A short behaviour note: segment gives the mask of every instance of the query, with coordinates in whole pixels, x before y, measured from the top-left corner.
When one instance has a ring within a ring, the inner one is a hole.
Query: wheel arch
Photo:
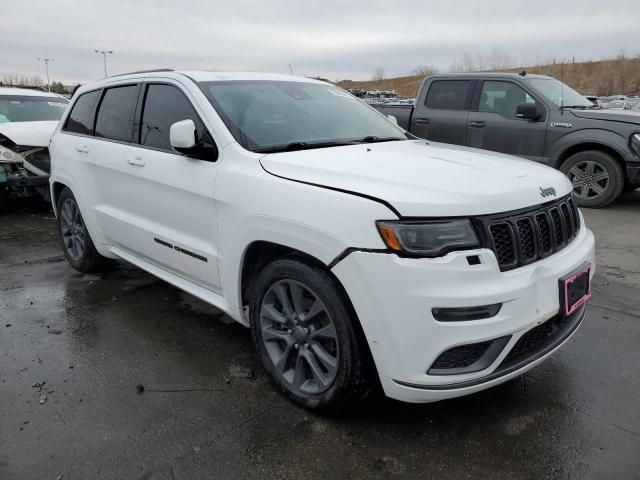
[[[71,190],[69,186],[62,182],[56,180],[56,181],[52,182],[51,187],[51,201],[53,208],[54,212],[57,216],[57,202],[60,195],[65,188],[69,188]]]
[[[345,291],[340,282],[330,270],[326,264],[318,258],[291,246],[271,241],[261,240],[256,240],[247,245],[243,253],[241,263],[239,275],[239,283],[240,305],[244,306],[248,304],[249,299],[255,279],[261,270],[268,264],[275,260],[286,257],[295,257],[308,264],[326,270],[333,278],[343,291]]]
[[[585,151],[594,150],[609,154],[618,162],[623,169],[626,167],[626,163],[623,154],[614,146],[610,144],[598,141],[581,141],[565,146],[557,155],[554,164],[554,168],[559,168],[568,158],[577,153]]]

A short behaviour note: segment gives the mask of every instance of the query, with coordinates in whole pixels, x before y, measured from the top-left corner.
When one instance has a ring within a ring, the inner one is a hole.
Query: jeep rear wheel
[[[624,187],[625,183],[624,171],[619,163],[609,154],[601,151],[585,151],[574,154],[563,163],[560,170],[567,175],[573,185],[573,195],[580,207],[597,208],[605,206],[617,199]]]
[[[81,272],[86,273],[102,270],[108,262],[108,259],[100,255],[95,247],[85,224],[77,202],[71,190],[65,188],[61,193],[57,202],[57,221],[59,234],[65,257],[69,264],[75,269]]]

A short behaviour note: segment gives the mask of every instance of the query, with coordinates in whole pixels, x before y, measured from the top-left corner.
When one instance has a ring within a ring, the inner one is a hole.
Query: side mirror
[[[387,115],[387,117],[390,121],[396,125],[398,125],[398,123],[397,118],[393,115]]]
[[[171,147],[176,151],[189,157],[210,161],[216,161],[218,157],[218,149],[207,131],[203,139],[198,139],[194,122],[190,118],[173,123],[170,127],[169,135]]]
[[[196,130],[194,122],[190,119],[183,120],[173,123],[170,127],[170,144],[175,150],[181,153],[187,153],[183,150],[189,150],[196,146]]]
[[[536,121],[541,118],[543,114],[536,104],[526,103],[517,106],[516,113],[516,117],[523,119]]]

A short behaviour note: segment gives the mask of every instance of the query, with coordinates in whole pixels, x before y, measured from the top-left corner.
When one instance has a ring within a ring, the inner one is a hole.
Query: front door
[[[537,104],[541,110],[545,111],[544,105],[515,83],[508,81],[484,81],[474,109],[469,113],[467,127],[466,141],[468,146],[515,155],[540,162],[543,156],[547,125],[547,113],[540,119],[535,121],[517,118],[516,113],[518,105],[526,103]]]
[[[170,126],[177,121],[192,119],[196,126],[197,136],[201,139],[209,135],[187,92],[168,80],[166,83],[143,83],[138,104],[132,140],[124,149],[121,165],[126,174],[118,176],[118,198],[112,201],[118,204],[119,218],[113,220],[119,223],[117,240],[119,247],[164,269],[219,294],[220,286],[218,267],[217,222],[214,190],[218,164],[214,161],[194,159],[178,153],[171,148],[169,136]]]

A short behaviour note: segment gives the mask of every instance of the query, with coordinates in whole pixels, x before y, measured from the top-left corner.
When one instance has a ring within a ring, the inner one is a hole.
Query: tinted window
[[[107,89],[99,106],[96,122],[95,132],[95,136],[116,140],[125,141],[130,141],[134,112],[137,99],[138,85],[132,85]]]
[[[535,100],[529,95],[519,86],[510,82],[498,81],[485,81],[482,90],[478,110],[481,112],[490,112],[498,114],[511,119],[517,119],[516,112],[518,105],[527,103],[531,104],[535,104]]]
[[[184,94],[175,87],[169,85],[151,84],[147,89],[139,134],[139,143],[143,145],[162,149],[171,150],[169,135],[170,126],[176,122],[187,119],[193,120],[196,126],[198,139],[203,139],[205,135],[205,128],[192,106]]]
[[[464,110],[466,97],[471,82],[467,80],[457,80],[453,81],[436,81],[431,84],[427,96],[425,104],[429,108],[435,109],[456,110]]]
[[[80,96],[75,103],[66,122],[65,129],[67,131],[83,134],[92,135],[93,131],[94,109],[100,94],[100,90],[86,93]]]

